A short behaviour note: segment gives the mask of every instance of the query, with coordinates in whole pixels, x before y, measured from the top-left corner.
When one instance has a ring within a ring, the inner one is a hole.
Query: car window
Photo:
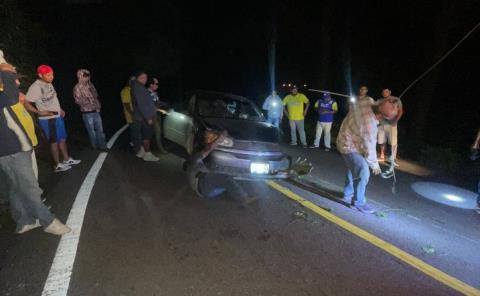
[[[232,98],[224,97],[197,97],[198,114],[202,117],[229,118],[242,120],[263,121],[264,119],[262,114],[254,104],[250,102]]]

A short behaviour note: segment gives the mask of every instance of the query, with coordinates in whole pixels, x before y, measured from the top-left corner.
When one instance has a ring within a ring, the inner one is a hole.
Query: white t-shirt
[[[48,111],[57,112],[57,115],[49,116],[40,116],[39,119],[48,119],[60,117],[60,113],[61,109],[57,94],[52,84],[51,83],[47,83],[39,79],[30,86],[26,95],[26,100],[29,102],[34,103],[39,111]]]

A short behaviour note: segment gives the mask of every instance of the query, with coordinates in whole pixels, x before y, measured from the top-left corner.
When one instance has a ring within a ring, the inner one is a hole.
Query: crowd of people
[[[53,78],[53,70],[47,66],[39,66],[37,70],[38,78],[31,86],[26,96],[19,91],[20,82],[15,67],[7,63],[2,54],[0,65],[0,175],[10,202],[10,209],[12,217],[16,223],[16,232],[20,234],[42,226],[45,232],[57,235],[67,234],[72,230],[56,218],[42,201],[41,197],[43,192],[38,183],[38,173],[35,156],[34,149],[38,142],[35,132],[34,122],[26,108],[38,114],[40,125],[51,145],[51,151],[54,159],[56,171],[62,171],[80,162],[71,158],[68,153],[66,143],[66,134],[63,119],[65,113],[61,108],[55,91],[52,84]],[[64,160],[59,162],[59,149],[60,149]]]
[[[159,153],[164,154],[167,153],[163,146],[162,139],[162,117],[158,115],[158,111],[162,111],[166,104],[165,102],[161,101],[157,93],[159,82],[158,78],[153,77],[149,77],[147,73],[140,71],[129,78],[125,86],[120,93],[125,119],[129,127],[130,137],[130,144],[134,150],[137,157],[146,161],[155,162],[160,159],[151,152],[151,141],[154,137]]]
[[[72,230],[56,218],[42,200],[42,191],[38,183],[38,171],[34,149],[38,142],[34,126],[37,121],[43,136],[49,144],[54,172],[60,173],[71,169],[82,161],[70,157],[67,144],[67,133],[64,121],[66,114],[62,108],[53,84],[54,69],[47,65],[38,65],[36,81],[30,85],[25,95],[19,90],[20,83],[15,67],[7,62],[0,51],[0,153],[0,174],[3,179],[10,202],[11,214],[17,225],[16,232],[23,233],[41,226],[46,232],[62,236]],[[386,160],[392,167],[397,166],[396,161],[398,142],[397,124],[403,114],[402,100],[393,96],[390,89],[383,89],[381,98],[376,101],[368,95],[368,88],[363,85],[349,103],[349,111],[342,123],[336,138],[336,148],[341,155],[347,169],[343,200],[365,214],[375,211],[366,203],[365,192],[371,172],[376,175],[382,173],[378,162]],[[157,114],[166,107],[166,103],[161,101],[157,92],[160,80],[141,71],[130,77],[120,93],[124,114],[130,133],[130,144],[138,158],[150,162],[160,161],[158,157],[151,152],[151,143],[153,138],[160,154],[167,153],[162,144],[162,117]],[[337,103],[327,91],[314,104],[317,120],[313,143],[309,147],[305,130],[305,119],[310,107],[310,100],[294,86],[288,95],[282,100],[274,90],[266,99],[263,105],[269,123],[273,126],[279,128],[284,117],[288,119],[290,130],[290,145],[298,145],[297,133],[302,147],[319,148],[322,135],[325,151],[332,151],[332,124],[339,109]],[[79,69],[76,74],[78,81],[73,90],[73,99],[80,109],[91,147],[101,152],[107,149],[101,114],[101,104],[97,90],[91,80],[91,72],[86,69]],[[477,159],[480,151],[480,130],[472,149],[472,159]],[[385,159],[387,143],[390,148],[389,158]],[[35,114],[38,120],[34,120],[30,114]],[[377,142],[380,148],[377,156]],[[478,201],[480,207],[480,194]]]
[[[382,91],[382,98],[376,101],[367,95],[369,89],[363,85],[359,90],[358,96],[349,102],[349,112],[343,121],[337,136],[336,146],[342,157],[347,168],[347,172],[343,198],[344,202],[352,205],[362,212],[371,214],[375,210],[366,204],[365,192],[370,176],[370,168],[375,175],[382,173],[378,162],[385,160],[386,143],[390,146],[390,155],[387,160],[392,166],[399,166],[396,162],[397,148],[397,124],[403,114],[403,107],[400,99],[391,95],[391,90],[387,88]],[[324,138],[324,149],[328,152],[332,149],[331,140],[331,130],[335,115],[338,111],[338,105],[329,92],[324,92],[321,98],[315,102],[314,107],[317,117],[316,132],[312,146],[308,146],[305,130],[305,118],[310,106],[310,100],[294,86],[291,91],[282,101],[275,91],[266,99],[262,108],[267,112],[268,122],[279,128],[283,115],[288,118],[290,129],[290,145],[297,146],[297,133],[298,133],[302,147],[319,148],[322,133]],[[391,172],[387,171],[381,176],[385,178],[390,177]],[[380,157],[377,157],[377,141],[380,146]]]
[[[38,142],[35,126],[37,121],[42,136],[49,143],[51,156],[53,161],[53,171],[57,173],[64,172],[79,164],[82,160],[73,159],[69,153],[67,143],[67,133],[64,120],[66,113],[62,108],[53,84],[54,76],[54,69],[47,65],[37,66],[37,80],[30,85],[26,94],[20,92],[20,81],[15,67],[7,62],[0,50],[0,143],[0,174],[3,179],[6,192],[8,196],[12,217],[16,223],[16,232],[20,234],[42,226],[45,232],[61,235],[71,232],[70,228],[55,218],[42,199],[42,191],[38,182],[38,169],[34,149]],[[162,119],[157,114],[158,109],[166,104],[160,100],[157,91],[159,82],[157,78],[148,76],[145,72],[139,72],[130,78],[120,95],[124,110],[125,118],[130,127],[131,143],[137,156],[145,161],[159,161],[158,157],[151,152],[150,144],[154,135],[160,153],[167,153],[163,148],[161,131]],[[91,72],[86,69],[79,69],[76,74],[78,81],[73,90],[73,98],[80,110],[87,134],[92,148],[101,151],[107,150],[106,141],[101,114],[101,104],[97,90],[91,80]],[[31,113],[37,116],[37,120],[32,119]]]
[[[332,149],[331,142],[331,130],[335,115],[338,111],[338,105],[329,92],[322,93],[322,97],[315,102],[314,107],[318,120],[316,126],[316,132],[312,145],[308,146],[305,131],[305,117],[310,107],[310,100],[303,94],[298,92],[298,88],[294,86],[289,94],[282,100],[275,91],[264,100],[263,109],[267,114],[267,121],[275,127],[280,127],[283,117],[287,116],[290,127],[290,145],[297,146],[297,133],[298,133],[302,147],[319,148],[322,134],[324,138],[324,148],[327,152]],[[403,108],[401,100],[397,97],[392,96],[390,89],[387,88],[382,91],[382,98],[376,101],[369,97],[373,109],[386,104],[387,102],[395,106],[396,110],[396,115],[392,118],[381,117],[378,127],[377,136],[377,141],[380,146],[380,161],[395,162],[397,151],[397,124],[403,114]],[[365,86],[359,89],[359,97],[367,96],[368,90]],[[388,159],[385,158],[386,144],[389,143],[391,154]]]

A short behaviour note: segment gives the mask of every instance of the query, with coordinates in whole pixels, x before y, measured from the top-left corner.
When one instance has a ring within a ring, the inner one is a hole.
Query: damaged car
[[[187,152],[189,160],[186,164],[195,162],[195,170],[189,174],[194,188],[198,177],[207,174],[214,174],[232,177],[236,180],[250,180],[283,179],[288,178],[292,171],[292,161],[290,157],[282,152],[279,144],[280,136],[280,131],[266,121],[262,113],[256,105],[245,97],[217,92],[207,91],[196,91],[187,95],[188,107],[183,111],[170,110],[165,117],[163,127],[164,138],[181,146]]]

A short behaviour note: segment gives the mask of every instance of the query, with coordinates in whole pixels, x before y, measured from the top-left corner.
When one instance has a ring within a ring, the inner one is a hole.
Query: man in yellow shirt
[[[135,76],[131,76],[127,82],[125,86],[121,91],[120,95],[123,106],[123,109],[126,122],[129,126],[130,136],[130,146],[136,148],[140,145],[139,140],[139,136],[137,131],[138,129],[135,124],[133,120],[133,104],[131,94],[131,87],[130,85],[131,81],[135,80]]]
[[[303,94],[299,93],[297,88],[293,87],[290,95],[286,96],[283,100],[283,106],[287,106],[284,109],[285,114],[289,120],[291,133],[291,141],[290,145],[297,145],[297,137],[296,132],[298,131],[300,138],[301,143],[304,148],[308,148],[307,147],[306,137],[304,127],[304,119],[308,111],[309,107],[309,101],[307,97]]]

